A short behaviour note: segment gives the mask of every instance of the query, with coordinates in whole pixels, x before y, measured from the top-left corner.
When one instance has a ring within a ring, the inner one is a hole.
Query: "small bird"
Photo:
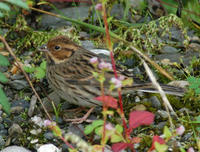
[[[60,97],[64,99],[68,102],[80,106],[85,107],[89,107],[100,106],[101,102],[94,100],[94,98],[101,95],[100,86],[99,82],[93,77],[92,71],[94,71],[94,67],[90,61],[90,58],[97,57],[99,61],[105,59],[95,53],[85,49],[71,41],[68,37],[62,36],[58,36],[48,41],[47,45],[41,47],[40,50],[45,52],[46,57],[47,61],[47,79],[49,84],[57,93]],[[152,83],[135,83],[134,82],[132,86],[122,87],[122,94],[130,93],[137,90],[137,91],[150,92],[155,93],[156,89],[153,87]],[[175,87],[168,85],[160,85],[166,93],[175,95],[182,96],[184,92],[182,88]],[[105,93],[108,91],[109,81],[114,75],[112,71],[109,71],[105,73],[106,80],[105,85]],[[130,77],[117,70],[118,76],[122,76],[126,78]],[[117,97],[117,91],[113,92],[113,96]]]

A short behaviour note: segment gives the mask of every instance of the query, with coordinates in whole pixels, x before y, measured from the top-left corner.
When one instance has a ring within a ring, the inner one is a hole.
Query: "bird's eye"
[[[55,50],[59,50],[60,48],[60,46],[55,46],[54,48]]]

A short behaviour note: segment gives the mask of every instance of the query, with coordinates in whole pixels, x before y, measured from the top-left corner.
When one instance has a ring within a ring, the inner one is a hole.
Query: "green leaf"
[[[0,18],[4,17],[4,15],[0,10]]]
[[[196,78],[193,76],[189,77],[188,76],[187,81],[190,83],[192,83],[196,81]]]
[[[10,114],[10,104],[3,90],[2,89],[1,87],[0,89],[0,103],[7,114]]]
[[[168,146],[164,144],[160,144],[157,142],[155,142],[155,148],[157,152],[166,152],[168,148]]]
[[[8,59],[4,56],[0,54],[0,66],[8,66],[9,64],[9,63]]]
[[[99,127],[95,129],[95,134],[99,135],[101,137],[102,136],[103,126]]]
[[[191,89],[195,89],[199,87],[198,83],[193,83],[189,86]]]
[[[180,152],[187,152],[182,148],[180,148]]]
[[[35,67],[23,66],[23,69],[28,73],[33,73],[35,71]]]
[[[111,143],[117,143],[123,141],[123,136],[121,134],[121,136],[117,134],[113,134],[111,137]]]
[[[117,124],[115,128],[118,133],[122,133],[123,131],[123,127],[121,125]]]
[[[100,75],[98,74],[100,73],[92,71],[93,76],[96,78]]]
[[[172,133],[171,132],[167,126],[165,126],[164,129],[164,134],[167,140],[168,139],[171,137],[172,137]]]
[[[95,128],[99,126],[101,126],[105,123],[104,122],[103,120],[95,120],[94,122],[93,120],[92,126]]]
[[[10,8],[6,3],[0,2],[0,9],[7,11],[10,11]]]
[[[196,94],[200,94],[200,88],[196,88],[195,91]]]
[[[45,76],[45,72],[41,67],[37,67],[35,70],[35,77],[38,79],[44,78]]]
[[[117,124],[115,127],[115,132],[111,137],[111,141],[112,143],[116,143],[122,141],[123,141],[123,137],[122,133],[123,131],[123,127],[122,126]]]
[[[91,133],[92,133],[92,132],[94,129],[95,128],[91,125],[87,125],[85,129],[84,128],[84,133],[87,135]]]
[[[40,67],[44,70],[46,70],[46,61],[42,61],[42,64],[41,62]]]
[[[12,4],[20,7],[24,9],[27,9],[28,11],[29,8],[26,2],[24,2],[21,0],[5,0],[8,2]]]
[[[3,82],[4,83],[8,81],[7,77],[2,73],[0,71],[0,82]]]
[[[52,126],[51,128],[54,135],[60,137],[62,136],[62,133],[61,129],[57,126]]]

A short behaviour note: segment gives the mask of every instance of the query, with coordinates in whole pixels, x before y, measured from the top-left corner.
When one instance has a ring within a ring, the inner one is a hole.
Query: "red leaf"
[[[108,107],[110,107],[116,109],[117,109],[118,106],[117,99],[113,98],[115,97],[109,96],[99,96],[95,98],[95,100],[103,102],[103,104],[104,104]]]
[[[149,125],[153,123],[154,119],[154,114],[150,112],[146,111],[134,111],[130,113],[129,118],[129,126],[131,130],[138,127],[142,125]]]
[[[113,144],[112,147],[112,151],[114,152],[118,152],[122,150],[128,148],[126,147],[130,147],[134,145],[130,143],[115,143],[117,144]]]
[[[159,136],[158,137],[157,135],[153,137],[152,145],[150,149],[148,150],[151,151],[155,149],[155,142],[158,142],[160,144],[165,144],[165,143],[164,139]]]

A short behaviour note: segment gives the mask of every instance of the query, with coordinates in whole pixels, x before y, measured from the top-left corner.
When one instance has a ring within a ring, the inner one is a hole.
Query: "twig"
[[[52,120],[51,116],[50,116],[42,102],[42,101],[38,94],[33,86],[33,85],[29,78],[27,74],[23,69],[17,58],[10,47],[6,41],[4,37],[0,36],[0,42],[1,40],[4,44],[6,48],[9,52],[11,55],[15,60],[18,66],[24,75],[29,84],[32,89],[34,93],[38,99],[44,110],[50,121],[51,120]]]
[[[148,75],[152,82],[152,84],[153,84],[160,94],[164,104],[166,110],[168,115],[171,127],[173,128],[174,126],[172,122],[172,119],[170,115],[169,110],[174,113],[177,118],[178,118],[178,117],[172,107],[170,103],[167,98],[165,93],[157,81],[151,70],[148,66],[146,62],[142,59],[143,64],[146,71]]]

